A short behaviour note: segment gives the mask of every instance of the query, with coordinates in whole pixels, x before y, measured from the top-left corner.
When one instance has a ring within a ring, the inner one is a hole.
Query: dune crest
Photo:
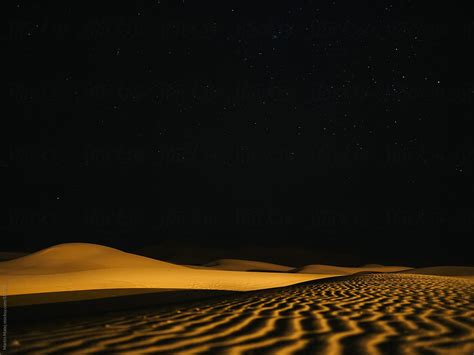
[[[318,274],[327,274],[348,275],[363,272],[399,272],[403,270],[409,270],[413,268],[402,266],[385,266],[372,264],[366,265],[362,267],[343,267],[327,265],[317,264],[312,265],[308,265],[298,268],[297,268],[292,271],[297,273]]]
[[[460,266],[436,266],[432,267],[426,267],[407,270],[403,271],[403,273],[415,274],[428,275],[445,276],[466,277],[474,277],[474,267]]]
[[[2,274],[19,275],[30,275],[41,274],[64,273],[109,268],[138,267],[183,268],[185,267],[137,255],[124,252],[113,248],[95,244],[85,243],[65,243],[50,247],[22,257],[4,262],[0,262],[0,271]]]
[[[204,267],[222,270],[245,271],[256,271],[254,270],[263,271],[270,271],[287,272],[293,269],[293,267],[258,261],[237,259],[219,259],[206,264],[205,263]]]

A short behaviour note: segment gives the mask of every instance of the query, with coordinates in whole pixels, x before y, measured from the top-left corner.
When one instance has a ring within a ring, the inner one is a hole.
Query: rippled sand
[[[130,312],[121,312],[93,318],[59,321],[9,327],[10,352],[46,354],[55,352],[62,354],[80,354],[96,352],[113,353],[132,353],[193,354],[197,353],[256,354],[435,354],[472,354],[474,350],[474,280],[437,276],[400,274],[371,274],[350,276],[332,280],[319,280],[282,288],[244,293],[211,300]]]

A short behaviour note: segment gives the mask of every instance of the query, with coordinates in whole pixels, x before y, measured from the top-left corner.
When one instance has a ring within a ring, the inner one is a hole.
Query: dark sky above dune
[[[293,246],[334,255],[352,253],[360,260],[420,264],[458,264],[469,257],[463,241],[473,229],[472,131],[468,129],[472,119],[474,93],[472,55],[468,50],[474,38],[471,12],[432,3],[428,9],[419,2],[391,2],[293,1],[284,5],[234,2],[150,1],[71,5],[58,1],[47,2],[17,1],[10,4],[8,33],[2,37],[8,61],[3,78],[9,88],[10,114],[3,120],[1,173],[6,179],[2,196],[4,203],[1,250],[34,250],[62,242],[76,241],[91,242],[133,250],[163,243],[188,246],[183,253],[192,253],[192,246],[218,245],[226,249],[271,245],[282,250]]]

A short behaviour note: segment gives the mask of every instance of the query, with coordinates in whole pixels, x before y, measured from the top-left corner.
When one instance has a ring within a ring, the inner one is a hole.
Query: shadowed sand
[[[219,259],[201,266],[188,266],[190,267],[200,269],[209,269],[241,271],[279,272],[309,274],[314,274],[347,275],[362,272],[397,272],[405,270],[413,270],[412,268],[404,266],[388,266],[373,264],[366,265],[359,267],[344,267],[328,265],[318,264],[307,265],[302,267],[297,268],[269,263],[248,260],[234,259]]]
[[[54,319],[77,316],[91,315],[95,316],[118,310],[130,310],[160,305],[166,305],[213,298],[236,293],[236,291],[196,290],[145,289],[104,289],[100,290],[68,291],[33,294],[17,295],[7,297],[8,319],[8,324],[31,321],[42,322],[48,319]]]
[[[9,350],[13,353],[46,353],[79,354],[95,352],[141,354],[149,353],[168,354],[224,353],[230,354],[471,354],[474,350],[474,284],[473,280],[452,277],[394,273],[388,274],[377,273],[318,280],[280,288],[240,293],[215,299],[179,305],[124,312],[117,312],[102,316],[33,324],[14,325],[9,328]]]
[[[257,271],[276,272],[289,272],[294,269],[293,267],[280,265],[264,262],[236,259],[219,259],[212,262],[205,264],[204,267],[222,270],[245,271]]]
[[[312,274],[319,274],[346,275],[353,274],[361,272],[400,272],[400,271],[412,269],[404,266],[394,266],[372,265],[367,265],[360,267],[341,267],[337,266],[314,264],[316,265],[309,265],[299,268],[294,269],[293,272],[299,273]]]
[[[427,267],[407,270],[403,271],[404,273],[417,274],[428,275],[447,276],[451,276],[467,278],[474,278],[474,267],[450,266],[437,266],[435,267]]]
[[[0,252],[0,262],[14,259],[28,255],[26,253],[18,252]]]

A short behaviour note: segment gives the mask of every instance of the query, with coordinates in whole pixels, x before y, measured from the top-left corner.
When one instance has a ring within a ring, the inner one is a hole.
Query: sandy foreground
[[[8,353],[44,354],[53,353],[75,354],[104,353],[144,354],[149,353],[172,354],[391,354],[473,354],[474,348],[474,267],[446,266],[414,269],[402,266],[367,265],[354,268],[315,264],[298,268],[246,260],[221,259],[202,266],[186,267],[136,255],[94,244],[71,243],[60,245],[0,263],[0,285],[7,296],[10,321],[7,340]],[[14,316],[27,316],[18,322],[13,321]]]
[[[9,349],[10,353],[43,354],[53,353],[70,354],[101,353],[128,354],[353,354],[470,354],[474,351],[474,284],[473,280],[451,277],[410,274],[381,274],[351,275],[333,279],[322,279],[281,288],[239,293],[203,301],[114,313],[93,317],[81,317],[37,324],[24,323],[10,328]]]

